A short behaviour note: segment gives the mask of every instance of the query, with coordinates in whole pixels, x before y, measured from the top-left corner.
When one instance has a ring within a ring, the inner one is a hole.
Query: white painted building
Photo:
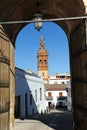
[[[66,73],[56,73],[58,74],[50,75],[49,78],[49,84],[66,84],[68,80],[69,82],[70,80],[70,74]]]
[[[71,93],[71,82],[69,81],[67,81],[67,86],[66,84],[67,90],[67,108],[68,110],[72,110],[72,106]]]
[[[45,84],[46,94],[45,93],[46,97],[46,106],[48,107],[53,106],[51,107],[55,106],[56,107],[58,100],[59,97],[62,96],[66,97],[67,95],[66,89],[66,85],[64,84]]]
[[[44,112],[46,108],[45,94],[44,87],[44,83],[42,79],[36,74],[31,71],[25,71],[21,69],[17,68],[15,68],[15,76],[16,74],[15,81],[15,116],[18,117],[18,116],[21,117],[25,117],[33,114],[38,112],[41,113],[43,111]]]
[[[47,84],[45,85],[46,91],[46,106],[49,106],[51,104],[52,105],[53,103],[56,107],[57,106],[58,98],[64,96],[62,97],[67,97],[67,91],[66,90],[67,82],[70,81],[70,74],[66,73],[57,73],[53,75],[50,75],[49,78],[49,84]],[[67,105],[67,100],[66,103]]]

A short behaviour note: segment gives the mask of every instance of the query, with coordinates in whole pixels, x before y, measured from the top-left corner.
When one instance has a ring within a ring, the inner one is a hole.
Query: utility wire
[[[61,18],[47,19],[43,19],[40,21],[37,22],[48,22],[61,21],[67,21],[76,20],[87,19],[87,16],[81,16],[77,17],[71,17]],[[32,20],[27,20],[23,21],[9,21],[3,22],[5,21],[0,22],[0,25],[13,24],[17,24],[30,23],[34,23],[36,21]]]

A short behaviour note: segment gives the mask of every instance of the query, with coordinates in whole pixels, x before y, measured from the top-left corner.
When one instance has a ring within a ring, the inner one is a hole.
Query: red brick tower
[[[43,77],[43,79],[47,84],[48,80],[48,53],[46,49],[45,50],[45,45],[43,37],[41,35],[40,42],[40,47],[37,54],[38,64],[38,75]]]

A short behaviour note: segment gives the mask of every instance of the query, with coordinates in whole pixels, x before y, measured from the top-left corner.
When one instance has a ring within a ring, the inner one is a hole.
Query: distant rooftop
[[[15,68],[23,72],[32,76],[34,76],[39,78],[41,77],[37,75],[39,74],[34,73],[31,69],[24,70],[20,68],[16,67]]]
[[[61,76],[59,75],[63,76],[61,75],[70,76],[70,73],[66,73],[68,72],[64,73],[57,73],[49,75],[51,76]]]
[[[45,89],[48,90],[52,91],[55,90],[66,90],[66,84],[45,84]]]

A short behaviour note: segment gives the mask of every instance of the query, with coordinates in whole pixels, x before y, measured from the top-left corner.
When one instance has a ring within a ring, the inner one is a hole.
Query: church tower
[[[40,42],[40,47],[37,54],[38,64],[38,74],[40,77],[41,75],[46,84],[48,81],[48,53],[46,49],[45,50],[45,45],[43,37],[41,35]]]

